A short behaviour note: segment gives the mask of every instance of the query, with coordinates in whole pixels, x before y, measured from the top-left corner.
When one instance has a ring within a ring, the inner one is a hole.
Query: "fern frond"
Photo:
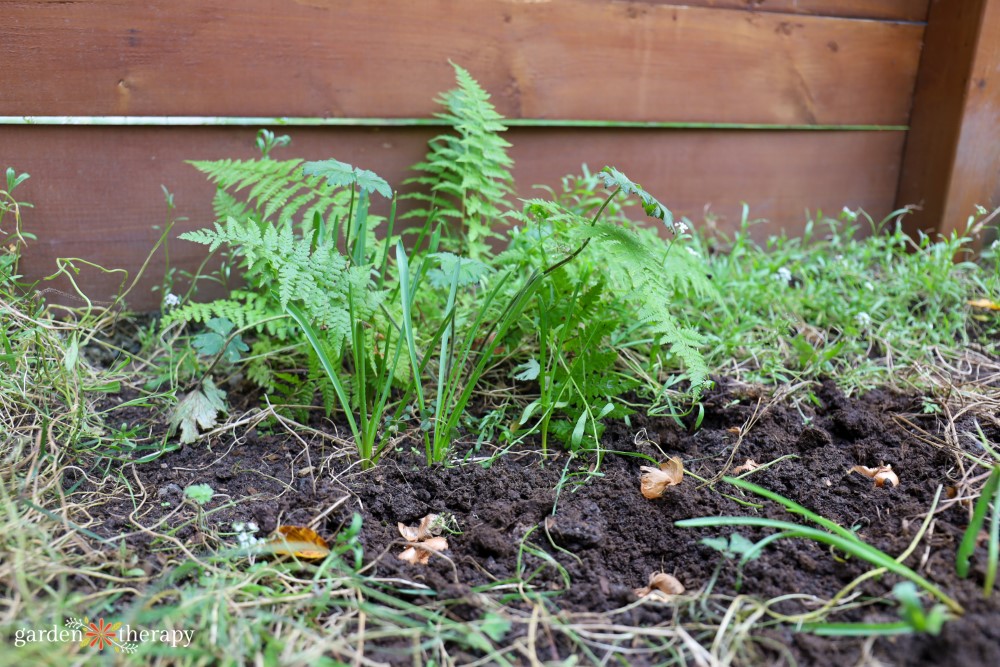
[[[217,220],[224,220],[230,217],[242,219],[249,213],[249,209],[246,203],[240,200],[224,189],[217,189],[216,193],[213,199],[213,211]]]
[[[161,321],[162,326],[168,326],[176,322],[195,323],[205,323],[214,318],[222,317],[230,320],[239,329],[250,329],[259,334],[266,334],[280,341],[287,340],[293,331],[290,322],[272,319],[283,314],[273,303],[262,295],[244,290],[233,290],[228,299],[220,299],[207,303],[189,302],[166,313]]]
[[[663,258],[657,257],[635,232],[613,224],[599,223],[593,226],[579,227],[574,231],[580,235],[589,236],[596,246],[595,251],[607,257],[609,262],[624,269],[630,289],[625,298],[638,304],[637,318],[656,336],[657,343],[669,345],[671,352],[684,362],[693,389],[697,391],[708,381],[709,370],[706,361],[698,348],[704,344],[703,336],[679,323],[670,311],[670,304],[675,292],[672,286],[669,272],[664,269]],[[708,280],[687,278],[691,280]]]
[[[445,111],[435,115],[449,123],[456,134],[439,135],[430,141],[427,159],[412,168],[427,174],[407,180],[406,184],[416,184],[432,188],[433,198],[421,193],[407,196],[420,201],[433,201],[439,215],[459,221],[461,242],[445,249],[477,260],[492,255],[488,240],[502,237],[496,230],[503,221],[503,214],[507,207],[503,202],[513,194],[512,161],[507,152],[510,144],[499,135],[507,129],[502,122],[503,118],[490,103],[490,96],[465,69],[453,64],[458,87],[439,96],[436,101],[445,107]],[[408,212],[408,218],[429,215],[427,208]]]
[[[291,302],[299,304],[317,326],[325,330],[338,353],[345,338],[349,335],[351,323],[349,301],[352,297],[355,316],[362,320],[370,318],[384,298],[384,293],[369,289],[370,273],[366,267],[351,267],[331,240],[322,241],[314,248],[309,240],[295,237],[288,227],[279,229],[265,224],[263,234],[254,219],[242,222],[230,217],[224,226],[216,224],[214,230],[205,229],[183,234],[180,238],[215,247],[224,244],[231,246],[236,254],[246,257],[247,269],[246,276],[254,281],[261,290],[274,292],[283,309]]]
[[[262,220],[273,220],[277,227],[285,226],[299,217],[300,224],[310,225],[314,214],[318,213],[323,220],[347,214],[350,193],[343,188],[331,185],[320,175],[305,174],[305,165],[301,159],[278,161],[267,158],[250,160],[189,161],[193,166],[205,174],[225,195],[217,195],[215,210],[221,221],[229,217],[244,219],[249,211],[235,207],[237,200],[233,195],[249,188],[249,192],[242,195]]]

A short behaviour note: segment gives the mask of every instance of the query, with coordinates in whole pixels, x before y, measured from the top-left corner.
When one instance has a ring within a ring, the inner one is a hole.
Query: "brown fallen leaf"
[[[732,470],[732,474],[738,474],[752,471],[760,467],[756,462],[748,458],[743,465],[737,467]]]
[[[973,308],[987,309],[988,310],[1000,311],[1000,304],[997,303],[985,298],[981,298],[979,299],[971,300],[966,303]]]
[[[397,556],[401,560],[408,563],[416,565],[426,565],[433,553],[444,551],[448,549],[448,544],[446,538],[442,537],[431,537],[431,538],[421,541],[410,546]]]
[[[677,578],[669,574],[658,572],[654,572],[650,576],[648,585],[641,588],[633,589],[636,596],[642,598],[655,593],[660,598],[668,598],[671,596],[683,594],[686,589]]]
[[[325,539],[308,527],[283,525],[277,528],[272,536],[265,544],[260,546],[258,550],[262,552],[278,555],[290,555],[304,559],[321,559],[330,554],[330,549]]]
[[[674,456],[656,468],[648,466],[640,466],[642,473],[641,481],[641,493],[648,499],[656,499],[663,495],[667,487],[680,484],[683,478],[684,469],[682,460],[678,457]]]
[[[887,481],[894,487],[899,486],[899,478],[893,470],[891,465],[882,465],[876,468],[870,468],[866,466],[857,465],[852,467],[850,472],[856,472],[872,479],[873,479],[876,487],[883,487]]]

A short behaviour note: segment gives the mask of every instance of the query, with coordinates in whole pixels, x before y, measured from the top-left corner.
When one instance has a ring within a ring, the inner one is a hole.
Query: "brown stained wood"
[[[804,14],[826,16],[914,21],[922,21],[926,19],[929,0],[740,0],[637,0],[657,4],[700,6],[753,11]]]
[[[0,89],[0,115],[123,115],[361,117],[430,117],[436,110],[435,95],[455,85],[449,59],[466,67],[491,92],[501,113],[514,118],[790,124],[906,124],[924,27],[920,24],[739,11],[635,2],[399,0],[244,0],[238,3],[217,0],[29,2],[5,1],[0,29],[0,59],[4,64],[4,82]]]
[[[594,170],[613,164],[646,187],[679,214],[701,222],[707,208],[724,230],[739,225],[741,202],[748,202],[752,216],[773,221],[754,230],[763,236],[784,229],[798,234],[806,219],[806,209],[836,215],[843,206],[863,207],[879,218],[892,209],[904,132],[810,132],[650,130],[543,130],[519,128],[509,132],[520,196],[541,196],[532,184],[558,185],[561,175],[578,172],[585,161]],[[113,268],[127,268],[133,276],[159,235],[152,227],[164,224],[166,213],[161,184],[174,193],[179,222],[174,233],[210,224],[213,186],[183,160],[254,157],[254,130],[247,128],[114,128],[0,127],[4,162],[32,175],[18,190],[21,198],[36,205],[24,213],[26,229],[39,237],[28,250],[22,268],[29,277],[38,278],[54,271],[55,257],[79,257]],[[275,151],[275,159],[334,157],[376,171],[397,188],[409,173],[408,166],[422,158],[432,130],[411,128],[377,129],[291,129],[292,147]],[[156,308],[159,299],[149,289],[163,277],[163,255],[155,257],[144,280],[128,300],[137,309]],[[79,277],[93,299],[106,300],[114,293],[121,278],[87,269]],[[170,248],[172,266],[193,271],[204,254],[204,247],[175,239]],[[73,304],[73,300],[52,291],[48,297]],[[66,292],[65,282],[54,285]]]
[[[919,204],[923,209],[908,219],[910,230],[939,231],[946,234],[955,230],[964,231],[968,217],[974,213],[976,204],[990,208],[1000,206],[1000,38],[1000,0],[969,0],[965,2],[934,1],[931,7],[925,47],[915,96],[911,127],[907,141],[897,201],[899,205]]]

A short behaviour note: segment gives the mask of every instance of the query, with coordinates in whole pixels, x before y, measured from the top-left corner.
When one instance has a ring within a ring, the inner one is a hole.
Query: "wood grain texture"
[[[930,0],[743,0],[644,0],[654,4],[662,4],[700,6],[763,12],[772,12],[855,18],[883,19],[911,21],[925,21]]]
[[[596,169],[606,164],[617,166],[667,203],[678,214],[702,221],[706,209],[718,218],[718,226],[729,230],[739,223],[741,203],[747,202],[754,217],[769,218],[772,223],[755,228],[759,234],[801,231],[808,209],[837,213],[843,206],[864,207],[877,217],[888,213],[893,203],[904,132],[817,132],[533,129],[521,128],[508,132],[516,162],[515,175],[521,196],[535,196],[534,184],[557,185],[564,174],[578,173],[583,162]],[[152,227],[164,224],[166,214],[161,183],[174,192],[178,215],[188,219],[178,223],[174,234],[211,223],[213,186],[183,160],[255,156],[252,130],[236,128],[132,128],[0,127],[4,162],[33,175],[17,192],[36,207],[25,212],[25,227],[40,237],[27,251],[22,268],[29,277],[38,278],[54,271],[54,258],[72,256],[135,272],[159,235]],[[363,128],[294,129],[292,147],[278,151],[274,157],[338,158],[375,171],[397,187],[409,173],[407,167],[422,158],[432,131],[424,128],[364,129]],[[128,302],[138,309],[155,308],[159,301],[148,289],[162,278],[164,266],[162,255],[153,261],[141,286],[134,291]],[[114,294],[121,277],[87,270],[79,277],[93,299],[105,300]],[[192,271],[204,255],[204,247],[174,239],[170,249],[172,266]],[[50,286],[66,291],[65,282]],[[49,297],[69,300],[54,292]]]
[[[428,117],[437,111],[434,96],[455,84],[449,58],[469,69],[492,94],[501,113],[513,118],[790,124],[907,124],[923,30],[921,24],[740,11],[636,2],[471,0],[243,0],[240,4],[218,0],[32,2],[11,0],[2,2],[0,115],[117,115],[375,117]]]
[[[923,208],[907,220],[911,230],[940,231],[947,234],[954,230],[963,231],[977,204],[990,208],[1000,206],[1000,39],[1000,0],[970,0],[960,3],[939,0],[932,3],[925,47],[915,96],[911,130],[907,141],[898,196],[898,204],[919,204]]]

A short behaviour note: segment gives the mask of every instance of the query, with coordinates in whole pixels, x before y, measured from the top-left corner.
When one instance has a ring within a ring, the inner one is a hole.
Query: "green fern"
[[[213,212],[217,221],[223,221],[230,217],[242,220],[252,213],[252,209],[247,202],[241,200],[226,190],[221,188],[217,188],[216,193],[213,199]]]
[[[421,191],[406,197],[422,202],[423,206],[408,213],[407,218],[439,215],[459,225],[459,241],[455,243],[443,242],[445,249],[477,260],[493,255],[487,241],[492,238],[503,238],[496,230],[502,223],[506,199],[513,193],[513,180],[510,171],[514,163],[507,153],[510,144],[499,135],[507,129],[490,101],[490,97],[466,70],[454,64],[458,87],[442,95],[436,100],[448,110],[435,115],[451,124],[455,134],[442,134],[431,140],[426,160],[413,166],[414,170],[424,171],[426,175],[407,180],[406,184],[416,184],[430,189],[430,194]]]
[[[712,289],[703,272],[690,271],[686,273],[666,270],[663,258],[655,255],[650,248],[635,232],[614,224],[598,223],[594,225],[576,228],[575,233],[594,242],[595,249],[609,264],[618,268],[630,291],[617,297],[637,305],[636,321],[645,325],[658,344],[668,344],[671,352],[684,362],[693,391],[699,391],[708,380],[709,369],[699,347],[705,343],[701,335],[678,322],[670,308],[675,291],[673,284],[682,280],[705,289]]]
[[[348,209],[350,193],[342,187],[329,184],[322,175],[309,175],[305,173],[306,164],[300,159],[278,161],[265,157],[259,159],[245,160],[189,161],[194,166],[220,188],[213,205],[220,221],[230,217],[243,221],[249,211],[232,193],[239,193],[261,220],[270,221],[275,215],[274,225],[280,228],[298,218],[303,233],[310,233],[315,219],[327,220],[344,217]]]
[[[551,378],[552,388],[550,393],[563,417],[550,420],[548,427],[555,436],[575,449],[585,443],[594,447],[593,434],[599,438],[603,431],[603,423],[594,424],[593,428],[576,431],[582,417],[586,422],[587,410],[610,405],[603,417],[609,419],[622,418],[635,412],[615,398],[638,387],[639,381],[624,375],[617,370],[618,354],[609,340],[620,323],[620,316],[607,301],[606,284],[599,279],[577,299],[562,297],[558,300],[571,304],[569,308],[560,308],[558,304],[554,304],[553,314],[573,329],[570,333],[558,332],[562,340],[556,353],[559,357],[552,366]],[[574,442],[574,432],[581,434],[578,442]]]
[[[212,252],[223,245],[229,246],[246,260],[246,279],[265,294],[273,294],[283,310],[291,301],[301,306],[314,324],[327,332],[328,339],[338,354],[351,330],[351,307],[358,320],[370,318],[385,296],[383,292],[369,290],[370,272],[367,267],[352,266],[329,239],[315,245],[307,239],[297,238],[289,227],[278,229],[271,225],[259,223],[251,219],[244,223],[229,217],[225,226],[215,223],[214,228],[185,233],[179,238],[207,245]]]
[[[228,299],[219,299],[208,303],[190,302],[169,311],[161,320],[162,326],[168,326],[177,322],[188,323],[205,323],[214,318],[221,317],[229,319],[239,329],[251,329],[260,334],[265,334],[280,341],[286,341],[295,330],[287,320],[272,319],[284,315],[273,301],[258,293],[245,290],[232,290]]]
[[[331,413],[334,399],[317,360],[311,349],[302,346],[292,349],[272,338],[263,337],[252,343],[249,359],[245,369],[246,378],[270,396],[273,403],[285,406],[311,406],[317,393],[322,396],[327,415]],[[292,410],[293,417],[304,422],[308,420],[308,408],[298,407]],[[306,354],[306,366],[303,370],[303,354]]]
[[[684,252],[672,252],[674,245],[663,242],[651,228],[630,229],[614,196],[601,199],[593,196],[593,188],[598,187],[598,178],[610,189],[639,199],[645,211],[676,232],[671,211],[619,171],[609,167],[595,177],[589,176],[585,181],[565,179],[563,197],[557,196],[555,200],[535,199],[524,200],[524,210],[507,214],[523,226],[513,235],[509,249],[496,260],[506,265],[524,263],[537,267],[558,267],[567,277],[553,276],[557,285],[562,281],[590,280],[596,266],[600,274],[624,290],[613,295],[615,301],[631,304],[631,318],[624,321],[605,300],[604,312],[595,312],[594,317],[604,320],[615,320],[622,326],[640,328],[658,344],[664,344],[685,365],[694,393],[707,383],[709,370],[700,349],[703,344],[701,336],[678,321],[671,311],[671,301],[681,289],[689,288],[701,294],[712,294],[714,289],[707,277],[702,262]],[[610,213],[611,222],[597,221],[597,213]],[[581,261],[568,261],[579,256]]]

